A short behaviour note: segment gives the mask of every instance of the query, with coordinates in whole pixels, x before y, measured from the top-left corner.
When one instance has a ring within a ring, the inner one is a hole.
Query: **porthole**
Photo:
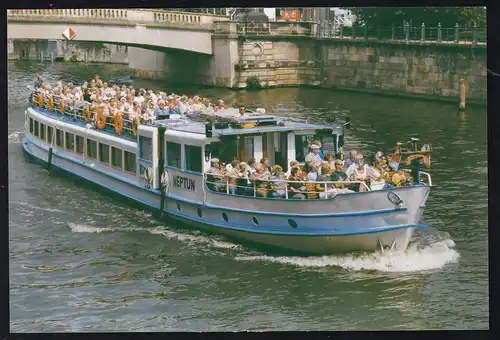
[[[228,222],[228,217],[226,213],[222,213],[222,216],[225,222]]]
[[[199,216],[201,219],[202,217],[202,211],[199,207],[197,210],[198,217]]]
[[[253,219],[253,223],[257,226],[259,226],[259,222],[257,218],[255,216],[251,219]]]
[[[296,229],[297,229],[297,223],[292,219],[288,219],[288,224],[289,224],[291,228]]]
[[[177,204],[177,209],[180,213],[181,209],[180,204]]]

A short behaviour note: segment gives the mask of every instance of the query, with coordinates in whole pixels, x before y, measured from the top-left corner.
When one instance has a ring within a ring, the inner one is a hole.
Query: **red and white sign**
[[[71,40],[75,37],[76,33],[72,28],[68,27],[63,33],[63,35],[67,40]]]

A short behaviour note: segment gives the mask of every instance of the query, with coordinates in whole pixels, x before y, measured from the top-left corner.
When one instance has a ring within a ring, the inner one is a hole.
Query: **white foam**
[[[299,257],[290,257],[286,256],[280,257],[264,256],[238,256],[235,260],[246,261],[262,261],[294,265],[301,267],[322,267],[335,266],[354,271],[371,270],[385,272],[413,272],[434,270],[443,268],[446,264],[458,262],[460,255],[454,248],[455,244],[451,239],[446,239],[432,244],[419,249],[417,245],[411,245],[405,253],[388,252],[382,253],[378,252],[337,256]]]
[[[116,232],[146,231],[156,235],[162,235],[169,239],[174,239],[191,244],[205,244],[215,248],[230,249],[239,249],[241,246],[219,240],[218,240],[199,235],[195,235],[188,233],[175,232],[167,229],[161,226],[154,228],[126,227],[96,227],[84,224],[68,223],[69,228],[74,232],[87,233]]]
[[[23,134],[23,132],[21,131],[17,131],[13,132],[8,135],[8,139],[9,141],[13,141],[20,142],[21,140],[21,134]]]
[[[101,228],[89,226],[90,225],[72,223],[68,223],[69,228],[74,232],[83,233],[94,233],[109,232],[113,231],[113,228]]]

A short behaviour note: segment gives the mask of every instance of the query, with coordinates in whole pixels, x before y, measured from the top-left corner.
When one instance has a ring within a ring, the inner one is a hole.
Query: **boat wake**
[[[22,135],[25,133],[21,131],[16,131],[11,133],[8,136],[8,142],[11,143],[20,143],[22,140]]]
[[[282,256],[284,257],[260,256],[239,256],[235,259],[242,261],[262,261],[293,265],[301,267],[308,267],[313,268],[334,266],[353,271],[360,271],[399,272],[419,272],[439,269],[443,268],[446,264],[458,262],[460,254],[454,249],[455,243],[449,238],[444,240],[438,241],[422,247],[417,244],[410,246],[406,252],[387,252],[383,253],[377,252],[372,253],[354,254],[334,256],[298,257]]]
[[[69,228],[72,232],[85,233],[119,232],[128,232],[145,231],[152,234],[165,236],[167,239],[176,240],[190,244],[205,244],[214,248],[227,249],[240,249],[240,246],[235,244],[200,235],[188,233],[184,233],[170,230],[160,226],[155,228],[125,227],[96,227],[84,224],[68,223]]]

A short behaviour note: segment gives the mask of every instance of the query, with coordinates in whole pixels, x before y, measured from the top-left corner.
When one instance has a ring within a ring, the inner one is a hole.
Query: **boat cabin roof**
[[[200,115],[194,118],[173,120],[174,119],[156,120],[154,125],[164,126],[169,130],[181,132],[205,135],[206,131],[206,122],[210,122],[213,124],[212,133],[214,137],[238,135],[246,135],[259,134],[269,132],[282,132],[291,131],[304,132],[308,133],[312,130],[324,130],[332,133],[343,134],[343,125],[337,124],[333,125],[319,124],[313,124],[301,121],[297,121],[290,118],[255,113],[252,111],[247,110],[248,117],[242,118],[238,117],[239,113],[237,109],[229,109],[220,111],[213,115]]]

